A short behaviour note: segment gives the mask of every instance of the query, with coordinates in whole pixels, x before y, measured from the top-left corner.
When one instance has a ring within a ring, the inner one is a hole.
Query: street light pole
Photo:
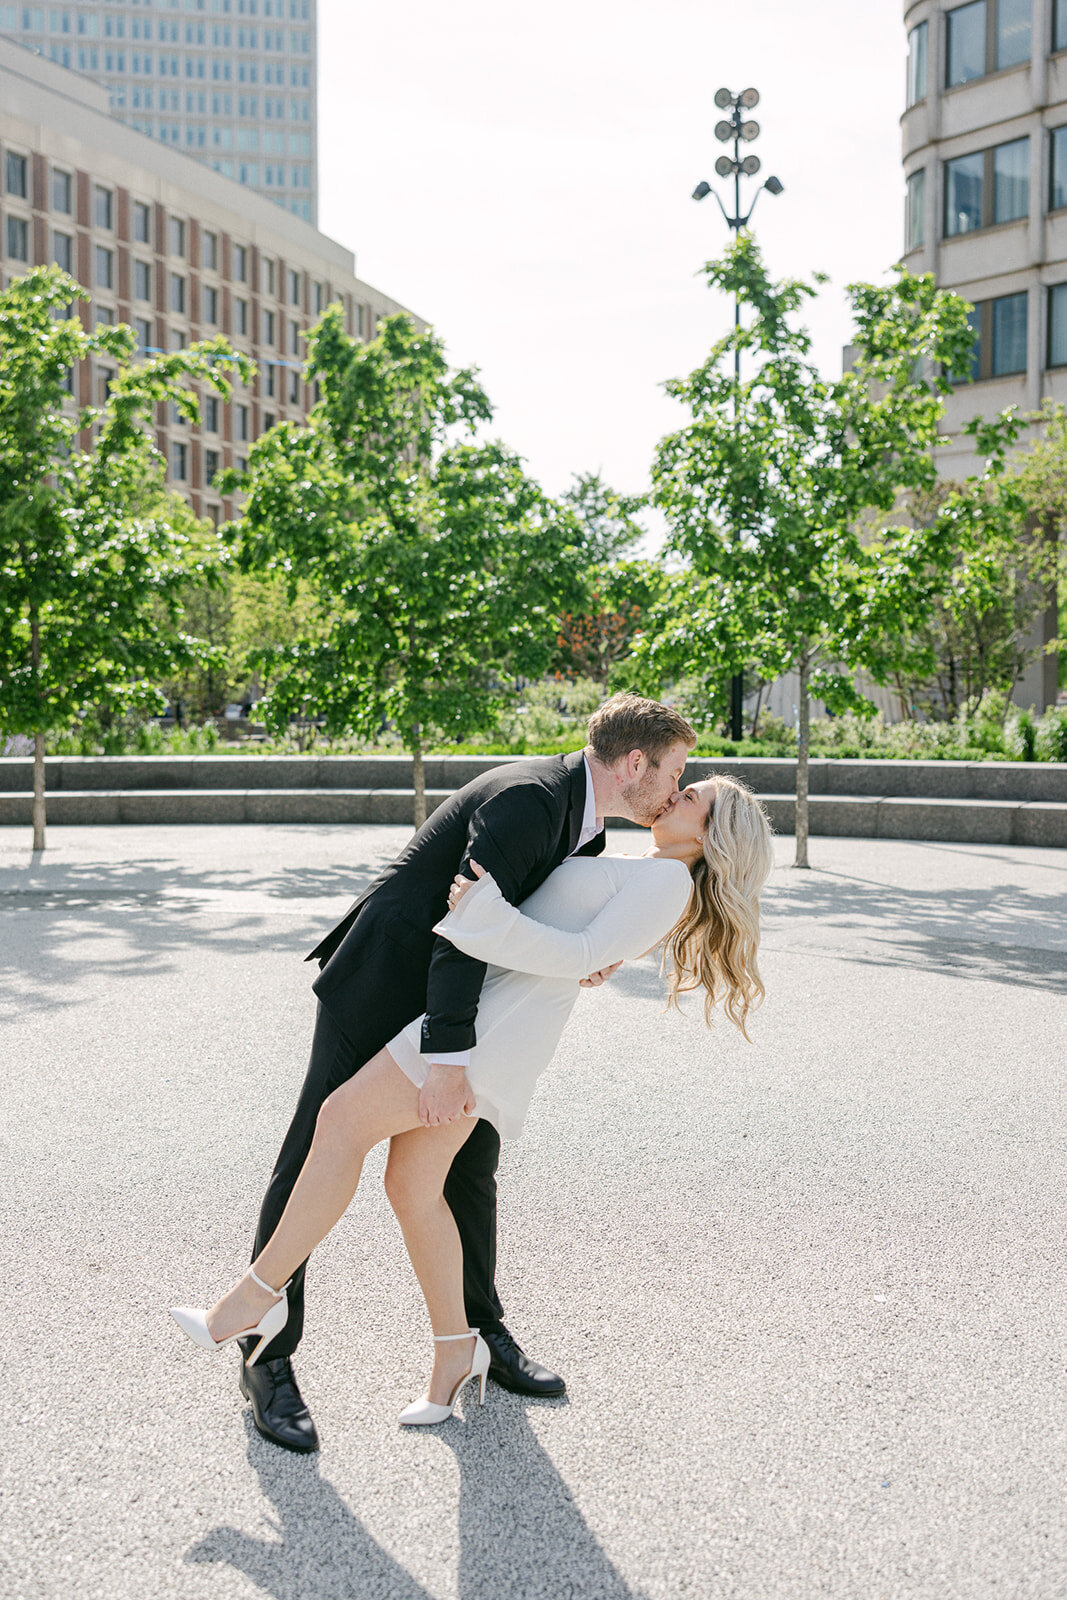
[[[756,89],[749,87],[736,95],[726,88],[719,88],[714,97],[716,106],[723,111],[730,107],[730,116],[719,121],[715,128],[716,137],[723,143],[733,142],[733,156],[722,155],[716,160],[715,169],[720,177],[734,177],[734,201],[733,216],[728,213],[719,193],[703,180],[693,192],[693,198],[700,201],[710,193],[714,195],[728,227],[736,236],[748,223],[759,195],[758,188],[746,213],[741,212],[741,175],[753,176],[760,170],[761,162],[753,153],[742,158],[741,145],[755,140],[760,132],[759,124],[743,115],[758,106],[760,96]],[[736,743],[743,738],[743,674],[735,674],[730,681],[730,738]],[[735,296],[734,397],[734,415],[736,420],[739,406],[741,301],[739,293]],[[773,175],[760,185],[774,195],[780,194],[785,186]]]

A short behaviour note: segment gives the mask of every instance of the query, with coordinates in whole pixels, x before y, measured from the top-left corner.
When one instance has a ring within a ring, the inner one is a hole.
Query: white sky
[[[564,489],[574,472],[599,469],[617,489],[644,490],[655,443],[681,416],[657,386],[695,367],[732,318],[732,306],[693,275],[726,241],[727,229],[713,197],[690,199],[698,180],[716,181],[727,202],[733,187],[715,179],[715,88],[758,87],[762,171],[742,197],[772,172],[786,185],[782,196],[760,195],[752,224],[776,276],[828,271],[832,280],[809,315],[819,365],[836,374],[848,329],[844,284],[881,275],[902,249],[903,199],[899,127],[907,54],[900,0],[525,0],[462,0],[365,5],[356,0],[319,0],[320,227],[356,252],[359,275],[433,322],[455,364],[476,363],[496,411],[495,431],[524,456],[550,493]]]

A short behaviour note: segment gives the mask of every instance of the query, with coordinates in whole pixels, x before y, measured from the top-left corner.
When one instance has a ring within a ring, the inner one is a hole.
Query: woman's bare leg
[[[366,1153],[389,1136],[419,1127],[417,1088],[397,1066],[387,1051],[383,1050],[325,1100],[319,1112],[312,1146],[274,1234],[252,1264],[260,1278],[275,1288],[281,1287],[346,1211],[356,1191]],[[216,1340],[255,1325],[273,1300],[246,1275],[208,1312],[208,1328]],[[462,1136],[456,1142],[457,1149],[469,1132],[468,1119],[463,1119]],[[455,1124],[425,1132],[448,1133]],[[452,1332],[466,1326],[462,1320]]]
[[[427,1304],[434,1334],[454,1334],[467,1326],[463,1292],[463,1258],[459,1234],[451,1211],[443,1196],[444,1184],[456,1154],[474,1128],[474,1120],[465,1117],[454,1123],[436,1128],[421,1127],[392,1136],[385,1178],[386,1192],[401,1225],[406,1246]],[[447,1404],[458,1381],[469,1371],[474,1351],[474,1340],[434,1344],[434,1364],[427,1396],[434,1403]]]

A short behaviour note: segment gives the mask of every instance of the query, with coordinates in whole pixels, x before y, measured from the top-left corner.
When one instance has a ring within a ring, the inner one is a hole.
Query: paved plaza
[[[363,1189],[309,1272],[308,1331],[295,1368],[323,1438],[319,1456],[288,1456],[260,1439],[237,1392],[235,1354],[195,1350],[165,1314],[170,1303],[209,1303],[245,1263],[261,1194],[302,1079],[314,1012],[306,950],[407,837],[405,828],[362,826],[53,828],[44,860],[33,862],[28,829],[0,829],[4,1378],[0,1390],[0,1594],[26,1600],[566,1600],[1061,1600],[1066,1591],[1064,1337],[1064,1065],[1067,1052],[1067,851],[814,838],[812,873],[791,872],[792,839],[777,841],[780,866],[767,892],[763,968],[769,994],[748,1046],[721,1020],[709,1035],[696,1003],[665,1017],[660,976],[647,958],[581,998],[555,1063],[540,1085],[525,1133],[502,1157],[500,1287],[516,1337],[569,1381],[565,1401],[529,1402],[490,1386],[486,1405],[434,1430],[400,1432],[395,1418],[425,1381],[430,1349],[426,1317],[372,1158]]]

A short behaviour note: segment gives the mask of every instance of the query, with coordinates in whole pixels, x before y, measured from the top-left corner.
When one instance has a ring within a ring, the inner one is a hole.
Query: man
[[[446,800],[312,953],[322,969],[313,986],[320,1003],[308,1073],[262,1206],[252,1259],[273,1233],[311,1146],[318,1112],[326,1099],[414,1018],[425,1012],[421,1050],[431,1063],[418,1108],[423,1122],[433,1125],[461,1114],[469,1089],[466,1073],[486,967],[432,932],[444,912],[452,879],[473,859],[493,875],[504,897],[518,905],[568,856],[602,852],[605,818],[618,816],[649,827],[671,801],[697,736],[684,718],[666,706],[630,695],[615,695],[590,718],[587,748],[562,757],[537,758],[494,768]],[[564,1393],[564,1380],[528,1358],[504,1325],[495,1285],[497,1131],[481,1119],[453,1162],[445,1192],[463,1243],[466,1314],[491,1349],[490,1377],[508,1389],[537,1396]],[[303,1330],[305,1266],[292,1277],[287,1325],[250,1370],[242,1364],[241,1385],[261,1434],[284,1448],[304,1453],[319,1448],[315,1426],[298,1390],[290,1359]],[[587,986],[603,981],[608,972],[587,977]]]

